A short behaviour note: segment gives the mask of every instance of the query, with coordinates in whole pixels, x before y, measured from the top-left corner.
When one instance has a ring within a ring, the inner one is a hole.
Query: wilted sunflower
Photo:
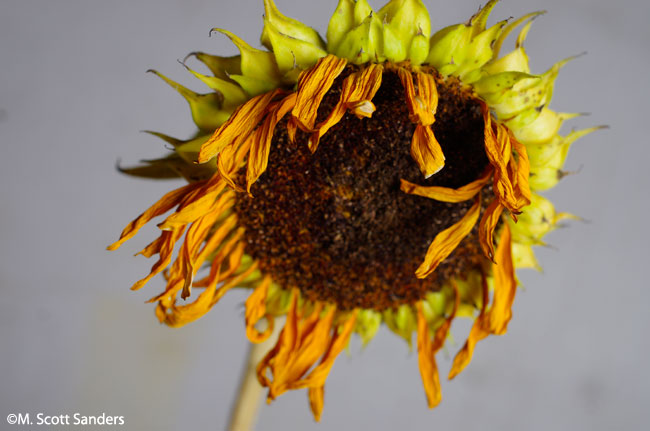
[[[140,253],[147,257],[160,256],[148,275],[132,287],[137,290],[162,271],[167,281],[166,290],[153,298],[159,320],[171,326],[181,326],[205,315],[232,287],[253,289],[246,303],[246,332],[250,342],[261,343],[273,330],[275,316],[287,315],[277,342],[258,365],[257,376],[271,400],[288,390],[306,388],[316,420],[322,412],[325,380],[338,354],[346,347],[354,331],[367,343],[382,323],[409,342],[416,331],[419,365],[429,407],[435,407],[441,398],[435,354],[444,344],[455,316],[475,318],[466,343],[456,355],[448,378],[453,378],[469,363],[476,343],[490,334],[505,334],[517,286],[515,268],[538,267],[532,248],[568,214],[556,213],[550,201],[535,193],[554,186],[564,174],[562,167],[571,143],[596,128],[558,135],[562,121],[577,115],[554,112],[548,108],[558,70],[569,60],[560,61],[541,75],[531,74],[523,44],[536,12],[489,27],[485,23],[497,0],[490,1],[467,22],[447,27],[430,36],[430,18],[421,0],[392,0],[375,13],[365,0],[340,0],[327,29],[327,43],[311,28],[280,13],[272,0],[264,0],[265,14],[261,42],[269,51],[256,49],[226,30],[214,29],[228,36],[241,51],[237,57],[220,57],[198,52],[190,54],[212,71],[210,77],[185,67],[213,91],[199,95],[157,73],[189,102],[199,132],[187,142],[154,133],[175,147],[172,154],[124,172],[145,177],[184,177],[190,183],[167,194],[126,227],[119,240],[108,249],[116,249],[153,218],[174,210],[159,226],[162,234]],[[501,46],[509,33],[521,26],[514,51],[500,57]],[[178,298],[189,299],[195,289],[203,289],[193,301],[179,305]],[[206,267],[208,275],[196,280],[197,272]],[[172,263],[172,255],[177,242],[183,243]]]

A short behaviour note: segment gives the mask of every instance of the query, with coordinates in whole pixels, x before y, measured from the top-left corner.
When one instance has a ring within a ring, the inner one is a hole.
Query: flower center
[[[260,268],[284,288],[297,288],[310,300],[333,303],[343,310],[358,307],[380,310],[420,300],[426,292],[437,290],[449,278],[459,276],[480,265],[483,259],[477,239],[476,228],[428,278],[418,279],[414,274],[436,234],[458,221],[471,205],[472,201],[454,204],[440,202],[400,191],[400,178],[421,185],[457,188],[478,179],[488,164],[483,139],[483,121],[480,107],[468,91],[461,89],[458,81],[437,79],[439,102],[433,130],[446,158],[444,168],[426,181],[409,153],[415,126],[409,118],[401,83],[396,73],[385,71],[380,89],[372,100],[377,109],[369,119],[360,119],[349,113],[322,137],[314,155],[307,148],[307,136],[298,132],[295,144],[289,141],[284,122],[276,128],[267,169],[251,189],[252,197],[238,192],[235,208],[241,226],[245,228],[246,252],[259,262]],[[354,70],[349,66],[331,88],[319,107],[319,121],[327,115],[339,100],[342,79]]]

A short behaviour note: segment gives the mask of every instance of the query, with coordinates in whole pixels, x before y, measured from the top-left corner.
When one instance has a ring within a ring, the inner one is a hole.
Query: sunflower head
[[[277,316],[287,316],[277,342],[258,365],[258,381],[267,388],[269,401],[288,390],[306,388],[316,420],[321,416],[326,375],[354,332],[368,343],[382,323],[410,344],[416,332],[419,365],[429,407],[435,407],[441,398],[435,354],[443,347],[455,316],[475,319],[466,342],[457,354],[448,376],[453,379],[470,361],[477,341],[506,332],[517,287],[515,268],[539,268],[532,246],[542,245],[544,236],[570,215],[556,212],[551,202],[537,193],[552,187],[564,176],[563,165],[572,142],[597,128],[558,135],[561,124],[577,114],[558,113],[548,108],[559,69],[571,59],[560,61],[542,74],[531,74],[524,42],[537,12],[488,26],[486,22],[497,1],[490,1],[467,21],[431,33],[431,19],[421,0],[392,0],[376,12],[363,0],[340,0],[328,25],[326,42],[315,30],[282,14],[272,0],[264,0],[265,14],[261,42],[266,49],[257,49],[227,30],[212,29],[229,37],[241,54],[226,58],[197,52],[191,54],[211,72],[208,76],[182,65],[211,90],[200,95],[155,72],[188,101],[198,131],[185,141],[154,133],[174,147],[170,155],[124,171],[133,175],[161,178],[182,176],[189,184],[168,193],[125,228],[120,239],[108,248],[116,249],[153,218],[172,211],[159,225],[162,234],[140,253],[159,258],[148,275],[132,287],[137,290],[161,271],[167,281],[165,290],[152,298],[160,322],[179,327],[204,315],[233,287],[253,290],[246,302],[246,334],[256,344],[270,336]],[[500,55],[506,36],[520,27],[514,51]]]

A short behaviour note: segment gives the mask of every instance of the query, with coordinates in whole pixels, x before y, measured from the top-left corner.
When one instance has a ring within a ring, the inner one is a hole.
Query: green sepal
[[[532,247],[532,245],[513,242],[512,248],[513,263],[516,269],[530,268],[535,269],[540,272],[542,272],[542,267],[538,262]]]
[[[231,74],[241,74],[241,56],[222,57],[208,54],[201,52],[192,52],[185,57],[183,64],[189,57],[193,56],[204,64],[205,64],[214,76],[228,81]]]
[[[507,91],[512,89],[516,84],[526,79],[539,80],[542,78],[541,77],[528,74],[528,73],[510,71],[508,72],[502,72],[497,74],[485,76],[473,84],[473,87],[476,93],[490,103],[496,103]]]
[[[496,4],[500,0],[490,0],[487,4],[478,11],[475,15],[471,17],[467,25],[472,27],[472,38],[477,36],[484,31],[487,27],[487,20],[492,10]]]
[[[374,12],[367,2],[367,0],[339,0],[337,7],[329,22],[327,32],[327,51],[331,53],[336,53],[340,44],[350,31],[361,24],[366,17]]]
[[[176,154],[171,154],[164,158],[153,160],[141,161],[145,165],[141,165],[132,167],[123,167],[116,163],[116,169],[120,172],[127,175],[141,178],[152,179],[173,179],[181,177],[178,171],[172,168],[172,164],[179,161],[183,162]]]
[[[149,70],[148,72],[153,73],[173,88],[187,101],[190,106],[192,117],[194,122],[198,128],[204,131],[213,131],[227,119],[228,113],[223,112],[224,102],[224,96],[220,93],[214,93],[200,94],[188,89],[180,84],[172,80],[155,70]]]
[[[416,34],[413,38],[410,46],[409,51],[408,57],[412,65],[417,66],[425,62],[427,56],[429,51],[429,38],[423,34]]]
[[[196,163],[200,147],[207,141],[211,134],[201,135],[191,139],[183,141],[158,132],[145,130],[144,132],[157,137],[172,145],[174,152],[188,164],[199,167]],[[209,161],[211,162],[199,165],[202,167],[208,168],[208,170],[215,171],[216,169],[216,159]]]
[[[276,88],[278,88],[278,84],[271,81],[268,81],[242,75],[231,75],[230,78],[239,84],[240,87],[251,97],[268,92]]]
[[[163,158],[150,160],[142,160],[143,165],[127,168],[117,167],[119,171],[125,174],[142,178],[157,179],[170,179],[182,177],[190,182],[202,180],[208,178],[213,175],[216,170],[216,165],[211,167],[203,165],[190,164],[177,153],[173,153]]]
[[[575,131],[564,137],[558,136],[549,143],[542,145],[532,145],[526,148],[529,154],[530,164],[530,173],[529,184],[532,190],[546,190],[555,186],[567,173],[563,169],[570,147],[577,139],[597,130],[607,128],[607,126],[597,126],[591,128]]]
[[[580,115],[581,114],[557,113],[545,107],[541,111],[535,107],[519,114],[510,120],[504,122],[514,133],[517,139],[528,146],[538,144],[542,144],[551,140],[558,132],[563,122],[569,119]]]
[[[335,53],[338,57],[345,58],[355,64],[362,64],[371,61],[381,62],[384,58],[382,47],[383,32],[382,25],[376,14],[372,13],[365,18],[361,24],[349,32],[341,42]]]
[[[430,39],[430,49],[427,57],[426,62],[437,69],[444,75],[449,75],[455,71],[458,66],[454,56],[458,48],[470,42],[472,29],[464,24],[457,24],[442,29],[435,33]]]
[[[265,23],[261,37],[261,43],[270,50],[274,48],[267,28],[267,24],[273,25],[274,29],[288,37],[296,39],[309,43],[322,49],[326,49],[325,43],[320,36],[317,31],[294,19],[286,17],[278,9],[273,0],[264,0],[265,12]]]
[[[507,37],[513,30],[527,20],[530,20],[522,29],[519,34],[516,41],[515,47],[518,48],[522,47],[534,19],[546,13],[546,11],[537,11],[535,12],[529,13],[510,23],[505,26],[499,37],[495,42],[493,47],[494,55],[494,59],[497,59],[500,53],[501,48]]]
[[[454,73],[455,76],[459,76],[464,83],[471,83],[477,80],[482,76],[481,69],[485,64],[491,60],[493,55],[492,46],[494,42],[498,37],[502,29],[507,22],[502,21],[475,36],[465,50],[461,51],[458,61],[459,65],[458,69]]]
[[[364,348],[368,343],[375,336],[381,325],[382,319],[381,313],[370,309],[362,309],[357,314],[355,331],[360,335]]]
[[[377,14],[380,20],[403,45],[406,56],[402,58],[398,57],[394,58],[390,56],[386,55],[387,59],[396,62],[410,59],[413,64],[422,64],[428,55],[429,47],[429,36],[431,32],[430,18],[427,10],[421,0],[390,0],[386,5],[379,10]],[[394,52],[401,52],[400,48]]]
[[[395,62],[402,61],[408,57],[407,47],[399,37],[397,34],[395,34],[391,27],[384,24],[382,28],[383,38],[383,54],[387,60]]]
[[[227,36],[237,46],[240,51],[241,61],[240,67],[241,71],[240,75],[264,81],[279,83],[281,76],[273,53],[257,49],[250,46],[245,41],[234,34],[226,30],[215,28],[211,31],[217,31]]]
[[[531,204],[525,208],[524,212],[519,215],[516,223],[509,219],[508,222],[511,230],[513,242],[525,245],[537,245],[542,244],[542,238],[556,227],[556,211],[551,201],[535,193],[531,195]]]
[[[527,55],[523,47],[519,47],[506,55],[485,65],[482,70],[488,74],[496,74],[508,71],[515,71],[525,73],[530,73],[529,60]]]
[[[185,160],[189,163],[195,164],[198,158],[198,154],[201,147],[209,138],[212,135],[203,135],[187,141],[185,141],[175,147],[175,151]],[[216,164],[216,158],[214,158],[206,164],[201,164],[201,166],[207,165],[211,166],[214,161]]]
[[[393,309],[388,309],[383,312],[383,317],[384,321],[390,330],[406,340],[410,348],[412,348],[412,333],[417,327],[416,317],[411,306],[405,304]]]
[[[286,74],[295,69],[304,70],[314,65],[321,58],[326,56],[327,52],[319,46],[310,42],[290,37],[280,32],[274,25],[265,18],[265,27],[266,34],[270,42],[274,56],[281,74],[284,75],[284,81],[286,82]]]
[[[207,76],[197,72],[186,66],[185,66],[187,70],[218,94],[222,95],[223,101],[222,109],[227,112],[230,113],[239,106],[249,99],[249,97],[245,91],[236,83],[216,77]]]

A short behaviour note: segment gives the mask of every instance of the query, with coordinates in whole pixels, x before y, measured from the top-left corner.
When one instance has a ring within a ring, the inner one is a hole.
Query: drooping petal
[[[489,295],[487,281],[483,275],[482,280],[482,299],[483,297],[480,313],[475,320],[471,329],[468,337],[464,345],[454,358],[451,369],[448,376],[448,379],[452,379],[456,376],[468,365],[471,360],[476,343],[481,340],[487,337],[490,333],[486,323],[487,320],[485,312],[489,299]]]
[[[512,250],[510,229],[508,223],[504,223],[503,228],[495,256],[496,263],[492,264],[492,269],[494,276],[494,296],[492,306],[488,313],[489,317],[489,327],[491,332],[496,335],[502,335],[506,333],[507,326],[512,316],[512,312],[511,308],[515,297],[517,285],[512,257]]]
[[[458,309],[460,302],[460,294],[456,284],[452,279],[452,284],[455,294],[454,308],[451,313],[437,329],[432,340],[429,334],[429,328],[426,320],[422,303],[420,302],[416,303],[417,313],[418,355],[419,367],[428,403],[429,408],[435,407],[441,400],[441,394],[439,377],[437,365],[435,359],[435,355],[443,346],[448,334],[449,329]]]
[[[259,343],[267,339],[273,331],[274,322],[272,317],[266,313],[266,300],[269,287],[271,283],[271,278],[267,275],[259,285],[248,298],[245,304],[246,310],[245,317],[247,338],[253,343]],[[266,329],[263,333],[259,332],[255,327],[256,323],[264,317],[266,317],[268,325]]]
[[[349,314],[341,328],[336,328],[330,344],[319,365],[314,368],[305,379],[297,382],[289,387],[292,389],[299,389],[305,387],[319,387],[324,385],[327,377],[335,361],[338,356],[348,343],[356,323],[356,317],[358,310],[356,309]]]
[[[376,64],[371,64],[359,72],[355,72],[344,79],[342,86],[340,99],[327,118],[316,126],[316,130],[312,134],[309,141],[309,148],[313,153],[316,149],[320,139],[328,130],[340,121],[347,110],[351,110],[356,115],[362,117],[370,117],[375,108],[371,101],[381,85],[382,80],[383,66]]]
[[[475,197],[490,180],[492,171],[488,169],[485,174],[476,180],[456,189],[437,186],[423,186],[412,183],[403,179],[400,180],[400,188],[403,192],[436,200],[441,202],[458,203],[466,201]]]
[[[416,277],[420,278],[424,278],[431,274],[443,260],[449,256],[463,239],[470,233],[477,221],[480,210],[480,193],[475,202],[463,217],[456,223],[450,227],[438,233],[429,247],[423,262],[418,268],[415,273]]]
[[[494,260],[494,256],[493,233],[499,220],[504,208],[498,199],[494,199],[484,212],[479,225],[478,236],[481,247],[485,256],[491,260]]]
[[[306,132],[312,132],[316,118],[318,109],[323,98],[330,89],[334,81],[345,68],[347,60],[331,55],[329,55],[319,60],[313,68],[301,74],[298,83],[297,97],[295,105],[292,111],[292,115],[300,128]]]
[[[108,246],[107,250],[116,250],[125,242],[137,234],[140,228],[146,224],[152,219],[165,213],[181,203],[182,201],[189,193],[202,186],[206,182],[196,182],[179,188],[167,193],[157,202],[149,208],[138,217],[127,225],[122,232],[118,241]]]
[[[159,260],[153,265],[149,274],[144,278],[135,283],[131,288],[131,290],[137,290],[141,288],[156,275],[164,270],[170,263],[176,242],[180,239],[184,231],[184,227],[173,231],[166,231],[161,233],[161,237],[163,237],[162,244],[158,253],[159,255]]]
[[[414,133],[411,146],[411,156],[418,165],[424,177],[428,178],[440,171],[444,166],[445,157],[439,144],[429,126],[418,124]]]
[[[317,387],[310,388],[308,393],[310,404],[310,408],[316,422],[320,421],[321,416],[324,404],[324,385]]]
[[[435,359],[435,353],[429,333],[428,325],[423,313],[422,304],[418,302],[417,307],[417,336],[418,358],[419,368],[429,408],[437,406],[441,400],[441,394],[440,383],[437,365]]]
[[[250,195],[250,189],[253,184],[267,168],[270,149],[274,131],[277,124],[294,106],[296,102],[296,93],[292,93],[276,105],[271,111],[261,126],[254,133],[248,160],[248,165],[246,177],[247,185],[247,191]]]
[[[416,92],[411,71],[400,66],[397,70],[400,80],[405,91],[405,98],[409,113],[410,119],[415,123],[425,125],[430,125],[434,123],[438,102],[438,93],[435,81],[432,75],[420,72],[416,72],[418,88]]]
[[[223,125],[216,130],[212,136],[200,149],[198,159],[198,163],[204,163],[208,161],[218,154],[225,146],[234,142],[238,145],[245,141],[249,135],[257,126],[263,118],[266,112],[267,105],[277,96],[282,94],[283,90],[277,89],[272,91],[252,98],[238,108]]]

